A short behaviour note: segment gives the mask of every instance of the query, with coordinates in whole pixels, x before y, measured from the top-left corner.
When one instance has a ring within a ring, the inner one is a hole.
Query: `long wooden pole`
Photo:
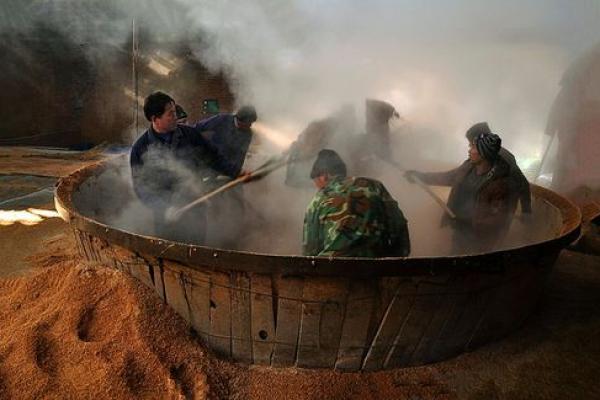
[[[138,55],[138,37],[136,29],[135,19],[132,19],[132,85],[132,89],[134,99],[133,116],[133,124],[135,128],[135,134],[139,133],[138,132],[139,126],[139,113],[138,94],[139,96],[138,77],[137,63]]]
[[[410,176],[415,182],[431,196],[434,200],[452,219],[456,219],[456,215],[437,194],[432,191],[430,187],[426,184],[419,178],[414,174]]]
[[[554,141],[556,134],[555,132],[551,137],[546,148],[542,158],[539,166],[537,170],[534,178],[533,183],[537,183],[537,181],[542,172],[543,168],[544,165],[546,161],[550,150]]]
[[[200,204],[221,193],[246,182],[260,179],[279,168],[287,164],[287,159],[281,159],[277,161],[275,159],[271,159],[249,174],[241,176],[208,193],[184,206],[177,209],[171,208],[167,210],[165,217],[168,221],[173,222],[177,220],[188,210],[199,205]]]
[[[443,209],[445,213],[453,219],[456,219],[456,215],[436,193],[432,191],[430,187],[414,174],[411,174],[411,179],[427,193],[431,196],[436,203]],[[392,160],[386,159],[382,159],[399,170],[406,173],[403,167],[396,162]]]

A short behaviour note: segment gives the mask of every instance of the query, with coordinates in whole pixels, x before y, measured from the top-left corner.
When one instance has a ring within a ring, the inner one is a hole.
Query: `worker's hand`
[[[406,170],[403,175],[407,181],[411,183],[415,183],[415,181],[414,177],[415,177],[419,178],[420,173],[418,171],[414,170]]]

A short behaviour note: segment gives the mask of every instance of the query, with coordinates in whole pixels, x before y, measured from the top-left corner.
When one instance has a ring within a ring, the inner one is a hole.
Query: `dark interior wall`
[[[88,41],[78,42],[49,26],[38,24],[24,33],[0,32],[0,52],[4,71],[0,75],[0,107],[2,114],[0,121],[0,145],[78,146],[85,143],[96,144],[103,142],[128,143],[147,126],[140,103],[138,129],[135,129],[134,112],[132,60],[132,39],[118,46]],[[210,74],[192,55],[187,44],[161,41],[141,33],[138,38],[137,76],[138,98],[142,99],[154,90],[162,90],[173,96],[186,110],[192,119],[202,118],[202,101],[207,98],[217,98],[223,111],[231,111],[235,101],[223,76]],[[161,74],[150,65],[161,65]]]

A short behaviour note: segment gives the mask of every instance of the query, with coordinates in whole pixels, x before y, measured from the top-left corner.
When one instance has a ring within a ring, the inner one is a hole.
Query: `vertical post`
[[[138,92],[138,73],[137,69],[138,49],[139,51],[138,42],[138,37],[136,29],[135,19],[132,19],[132,89],[134,96],[133,119],[133,124],[135,128],[136,135],[139,128],[139,115]]]

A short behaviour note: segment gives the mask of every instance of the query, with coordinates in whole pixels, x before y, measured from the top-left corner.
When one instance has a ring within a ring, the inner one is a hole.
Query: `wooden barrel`
[[[111,174],[107,163],[85,168],[60,181],[55,194],[56,207],[63,219],[73,227],[81,255],[87,260],[108,265],[135,276],[188,321],[207,345],[220,356],[247,363],[284,367],[326,368],[347,371],[371,371],[430,363],[451,357],[503,336],[517,328],[534,309],[546,279],[561,249],[578,237],[582,215],[572,203],[547,189],[531,185],[541,229],[550,230],[547,240],[492,253],[461,256],[369,259],[361,258],[330,258],[260,254],[190,245],[132,233],[106,225],[96,217],[102,213],[102,203],[95,188],[100,174]]]

